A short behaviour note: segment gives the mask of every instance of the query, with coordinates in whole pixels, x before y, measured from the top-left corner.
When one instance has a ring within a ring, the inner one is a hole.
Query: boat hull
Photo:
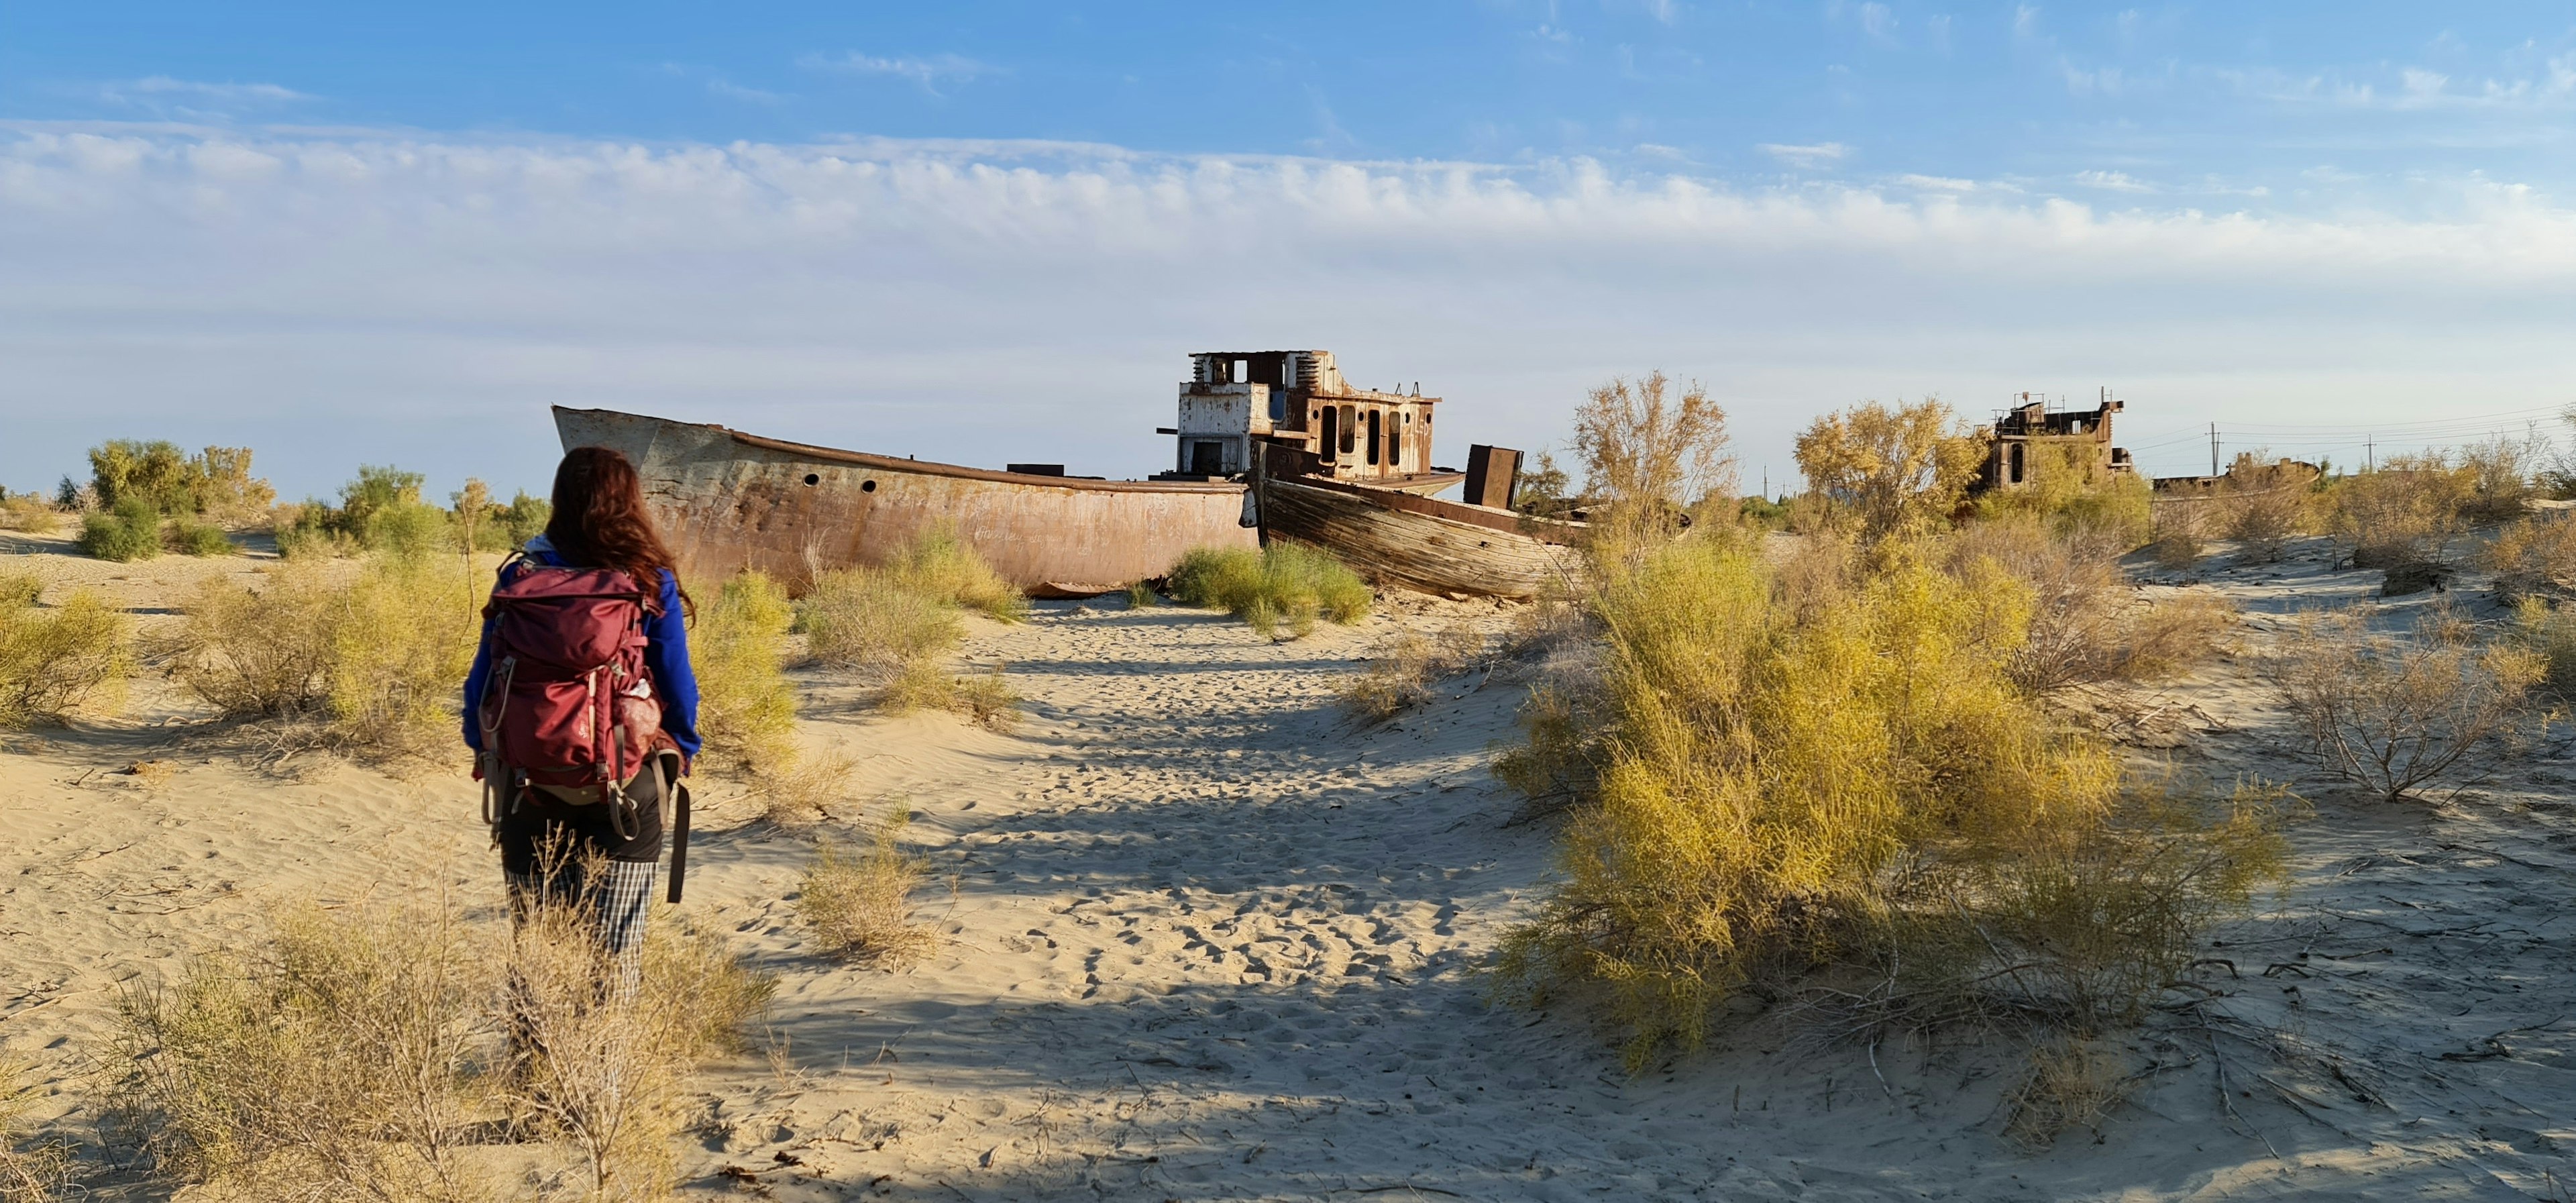
[[[1574,570],[1578,559],[1569,545],[1580,525],[1554,522],[1534,523],[1501,511],[1319,479],[1278,477],[1259,481],[1258,514],[1265,535],[1323,547],[1360,574],[1377,582],[1442,595],[1528,599]]]
[[[1092,597],[1165,572],[1193,547],[1257,547],[1257,534],[1242,524],[1245,485],[1226,482],[1117,482],[997,472],[778,441],[722,428],[611,411],[556,408],[554,414],[564,448],[593,445],[619,449],[637,466],[654,519],[686,575],[708,580],[755,568],[801,592],[819,571],[886,562],[927,531],[949,526],[1003,577],[1035,597]]]

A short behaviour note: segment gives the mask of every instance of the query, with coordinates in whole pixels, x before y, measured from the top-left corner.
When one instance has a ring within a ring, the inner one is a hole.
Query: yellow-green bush
[[[781,586],[765,574],[747,570],[710,589],[703,583],[690,589],[699,602],[696,622],[689,632],[689,649],[700,692],[698,731],[704,741],[703,757],[715,765],[754,773],[784,771],[795,762],[796,695],[783,670],[794,609]]]
[[[977,611],[1002,622],[1019,622],[1027,616],[1027,601],[1023,593],[1000,576],[950,527],[942,524],[922,533],[880,569],[896,586],[963,608]]]
[[[16,530],[38,535],[49,534],[59,527],[63,515],[38,494],[7,494],[0,489],[0,529]]]
[[[1347,626],[1365,616],[1374,597],[1367,584],[1324,550],[1282,540],[1260,550],[1201,548],[1188,551],[1167,577],[1172,596],[1185,604],[1228,611],[1265,635],[1273,635],[1284,622],[1297,637],[1309,633],[1318,617]]]
[[[2329,530],[2357,568],[2384,568],[2445,560],[2464,523],[2464,515],[2478,504],[2478,473],[2455,464],[2447,454],[2438,452],[2392,457],[2377,470],[2341,479],[2326,493]]]
[[[2014,649],[2006,658],[2006,677],[2034,696],[2083,685],[2167,676],[2188,669],[2215,654],[2217,638],[2233,623],[2232,610],[2212,594],[2190,593],[2152,604],[2139,598],[2117,563],[2126,536],[2099,528],[2079,527],[2064,535],[2053,534],[2034,517],[2018,516],[1977,522],[1943,541],[1942,553],[1950,571],[1972,587],[1999,577],[2022,589],[2031,601],[2027,622],[1991,634]]]
[[[2495,574],[2495,591],[2509,602],[2534,597],[2566,598],[2576,595],[2576,515],[2562,513],[2514,523],[2500,531],[2480,554],[2480,565]]]
[[[188,691],[231,718],[296,715],[319,706],[327,697],[343,608],[344,582],[326,566],[307,560],[291,560],[264,573],[256,588],[221,579],[206,579],[183,605],[183,624],[166,649],[174,678]]]
[[[130,497],[161,513],[175,515],[206,515],[235,521],[257,516],[274,501],[274,492],[267,481],[250,476],[253,455],[249,448],[208,447],[193,457],[168,441],[113,440],[90,450],[92,492],[101,506],[111,508]]]
[[[33,578],[13,578],[0,584],[0,727],[59,722],[68,711],[87,702],[105,700],[132,667],[132,638],[130,621],[93,590],[78,591],[51,608],[37,606],[39,590],[28,587]]]
[[[801,882],[796,906],[827,955],[897,968],[918,958],[937,946],[938,938],[929,928],[912,922],[912,897],[927,873],[928,863],[904,851],[899,840],[910,813],[899,806],[883,823],[872,826],[862,847],[852,850],[827,839],[819,844]]]
[[[2516,607],[2516,635],[2522,646],[2538,657],[2539,683],[2562,698],[2576,698],[2576,607],[2553,605],[2536,597],[2525,597]]]
[[[808,655],[828,667],[855,671],[875,680],[889,680],[914,663],[939,659],[963,640],[966,631],[953,602],[909,587],[893,573],[859,567],[822,573],[796,607],[798,625],[807,637]]]
[[[189,518],[180,518],[171,523],[167,537],[169,549],[180,554],[197,557],[233,555],[237,549],[219,526]]]
[[[2274,855],[2259,806],[2246,805],[2214,825],[2124,791],[2119,759],[2106,747],[2050,722],[2008,674],[2032,605],[2028,592],[2006,579],[1969,584],[1934,568],[1920,551],[1889,543],[1849,590],[1802,615],[1781,600],[1759,554],[1731,540],[1705,537],[1662,546],[1605,571],[1592,607],[1607,640],[1593,715],[1606,729],[1597,739],[1560,739],[1574,754],[1591,756],[1589,798],[1570,823],[1561,856],[1567,876],[1535,920],[1507,939],[1499,975],[1506,987],[1536,995],[1563,988],[1599,990],[1628,1034],[1631,1065],[1702,1038],[1714,1004],[1757,982],[1776,992],[1846,980],[1886,983],[1839,996],[1873,1022],[1937,1022],[2006,992],[1996,1010],[2095,1025],[2134,1010],[2203,916],[2238,902]]]
[[[2152,485],[2134,472],[2112,472],[2102,467],[2090,448],[2043,443],[2032,447],[2025,463],[2025,483],[2018,487],[1991,489],[1976,499],[1975,511],[1980,520],[1993,521],[2026,515],[2044,520],[2060,535],[2082,535],[2116,545],[2123,552],[2145,545],[2153,538]]]

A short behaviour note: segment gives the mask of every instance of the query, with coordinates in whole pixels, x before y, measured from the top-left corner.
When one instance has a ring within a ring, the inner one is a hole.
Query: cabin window
[[[1222,459],[1222,444],[1214,440],[1194,440],[1191,444],[1190,473],[1213,476],[1223,474]]]
[[[1403,440],[1400,423],[1391,421],[1386,436],[1386,463],[1391,467],[1400,465]]]
[[[1355,406],[1346,405],[1338,407],[1340,411],[1339,451],[1344,454],[1351,454],[1355,449],[1355,441],[1357,433],[1357,414]]]
[[[2009,446],[2008,461],[2009,483],[2018,484],[2024,481],[2025,473],[2024,444],[2014,443]]]
[[[1322,459],[1329,464],[1335,459],[1339,425],[1339,407],[1327,406],[1321,410],[1320,438],[1317,445]]]
[[[1367,415],[1367,438],[1366,459],[1369,464],[1378,464],[1381,459],[1381,411],[1372,408]]]
[[[1269,418],[1273,423],[1285,421],[1287,414],[1287,398],[1284,391],[1273,391],[1269,398]]]
[[[1228,383],[1245,383],[1248,378],[1247,361],[1240,359],[1232,360]]]

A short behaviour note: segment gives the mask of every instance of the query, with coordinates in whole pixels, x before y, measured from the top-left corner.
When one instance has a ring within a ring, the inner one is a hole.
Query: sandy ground
[[[2191,583],[2225,592],[2248,614],[2237,655],[2144,699],[2168,748],[2139,757],[2222,782],[2250,774],[2293,783],[2316,807],[2292,828],[2294,881],[2215,941],[2198,979],[2218,1000],[2133,1033],[2137,1089],[2103,1129],[2027,1154],[1997,1135],[2014,1057],[1960,1040],[1816,1049],[1756,1016],[1704,1053],[1627,1077],[1606,1034],[1579,1014],[1493,1007],[1478,968],[1549,877],[1551,830],[1503,825],[1517,801],[1484,772],[1526,685],[1509,671],[1454,679],[1436,704],[1384,726],[1355,723],[1333,697],[1371,638],[1394,622],[1509,621],[1491,608],[1438,606],[1280,645],[1200,611],[1046,602],[1025,626],[977,625],[966,658],[1007,663],[1029,721],[1005,737],[940,716],[877,717],[846,686],[808,676],[808,737],[859,758],[848,800],[815,829],[779,830],[708,782],[712,817],[693,848],[688,920],[724,931],[782,982],[771,1021],[784,1056],[719,1064],[703,1081],[705,1120],[684,1157],[691,1194],[786,1199],[2185,1199],[2302,1196],[2557,1200],[2576,1196],[2576,914],[2576,758],[2551,739],[2471,792],[2430,805],[2369,802],[2304,770],[2255,670],[2295,608],[2368,597],[2379,574],[2332,570],[2314,546],[2278,567],[2211,566]],[[390,888],[446,885],[486,906],[498,888],[462,776],[411,782],[332,762],[280,764],[145,687],[125,717],[0,742],[0,1038],[45,1063],[55,1114],[86,1123],[85,1052],[109,1026],[117,984],[256,931],[262,907],[301,897],[349,906]],[[838,966],[810,955],[792,900],[812,839],[901,798],[942,880],[924,903],[947,943],[903,973]],[[132,569],[37,554],[49,575],[107,582],[153,622],[182,575],[247,567],[163,560]],[[142,758],[170,761],[168,774],[119,772]],[[2390,604],[2392,623],[2430,595]]]

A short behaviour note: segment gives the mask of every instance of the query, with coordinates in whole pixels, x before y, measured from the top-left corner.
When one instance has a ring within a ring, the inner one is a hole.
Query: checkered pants
[[[565,861],[526,875],[504,872],[515,915],[533,904],[579,907],[593,939],[615,970],[616,980],[602,985],[613,988],[616,1001],[631,1002],[639,986],[647,919],[658,875],[659,863],[590,858]]]

